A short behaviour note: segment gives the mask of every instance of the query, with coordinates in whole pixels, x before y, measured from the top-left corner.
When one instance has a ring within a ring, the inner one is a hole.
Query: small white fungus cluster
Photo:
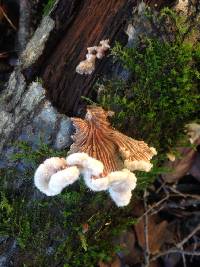
[[[88,53],[86,54],[86,58],[85,60],[80,62],[79,64],[76,68],[76,72],[82,75],[84,74],[87,75],[92,73],[95,69],[96,58],[101,59],[105,56],[105,52],[110,48],[109,41],[109,39],[107,39],[105,40],[100,41],[99,46],[88,47],[87,49]]]
[[[190,5],[188,0],[179,0],[175,7],[176,10],[179,11],[180,11],[186,14],[188,10],[189,6]]]
[[[81,174],[83,177],[86,185],[93,191],[97,191],[108,190],[111,197],[118,207],[129,205],[130,200],[132,195],[132,191],[136,186],[136,178],[134,174],[127,169],[124,169],[120,171],[116,171],[109,173],[106,177],[101,177],[103,172],[104,167],[101,161],[95,159],[89,156],[85,153],[75,153],[70,155],[65,159],[56,157],[50,158],[44,161],[38,168],[35,173],[34,179],[35,185],[39,190],[48,196],[53,196],[59,194],[67,186],[73,183],[78,180]]]
[[[200,138],[200,124],[196,123],[189,123],[191,124],[186,124],[185,126],[187,135],[189,136],[189,139],[192,145],[193,144]]]

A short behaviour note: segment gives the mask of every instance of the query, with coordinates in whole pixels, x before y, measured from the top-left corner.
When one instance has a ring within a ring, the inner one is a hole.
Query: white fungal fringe
[[[127,206],[130,202],[132,195],[131,190],[124,191],[119,193],[119,192],[116,191],[111,188],[109,188],[109,193],[112,199],[118,207],[120,207]]]
[[[105,51],[109,49],[110,49],[109,40],[110,39],[104,39],[106,40],[101,40],[100,43],[100,47],[102,47]]]
[[[84,170],[83,175],[84,180],[86,185],[87,185],[87,187],[93,191],[103,191],[108,189],[109,182],[107,178],[99,178],[95,179],[94,176],[93,178],[91,172],[88,170]]]
[[[152,158],[154,155],[157,155],[157,151],[156,150],[154,147],[150,147],[150,149],[153,155],[152,154]]]
[[[89,156],[85,153],[76,153],[69,155],[66,159],[68,165],[77,165],[81,167],[82,168],[81,173],[85,174],[84,173],[85,170],[89,171],[91,175],[98,176],[103,172],[104,167],[102,162],[95,159]]]
[[[151,169],[153,165],[149,162],[143,160],[135,161],[125,160],[124,163],[125,167],[131,171],[136,171],[134,170],[149,172]]]
[[[109,182],[109,192],[111,197],[117,206],[120,207],[128,205],[131,199],[132,194],[131,192],[134,188],[135,190],[137,180],[136,176],[128,170],[127,169],[123,169],[122,171],[111,172],[108,176]]]
[[[64,187],[72,183],[79,178],[80,173],[77,167],[73,167],[67,168],[67,165],[65,159],[56,157],[52,157],[44,161],[37,169],[34,176],[34,182],[36,187],[42,192],[48,196],[52,196],[56,195],[60,193]]]
[[[63,189],[69,185],[74,183],[75,181],[79,179],[80,172],[76,166],[72,166],[74,167],[69,167],[64,170],[58,172],[52,175],[49,182],[49,191],[50,191],[52,196],[55,195],[60,194]]]
[[[83,174],[86,185],[93,191],[99,191],[108,190],[110,194],[111,197],[116,204],[119,207],[127,205],[130,201],[131,197],[131,191],[136,188],[136,183],[137,179],[136,179],[135,175],[128,170],[124,169],[121,171],[112,172],[105,177],[101,178],[94,179],[94,177],[92,177],[91,172],[87,170],[84,170],[84,174]]]
[[[35,173],[34,180],[35,186],[42,192],[46,194],[50,193],[49,192],[48,184],[51,176],[58,171],[59,171],[65,168],[66,167],[66,163],[65,159],[56,157],[52,157],[44,161],[37,169]]]
[[[190,139],[191,144],[195,143],[196,140],[200,138],[200,124],[194,123],[189,123],[191,124],[186,124],[185,126],[187,135],[189,136],[189,141]]]
[[[45,160],[43,163],[45,165],[46,169],[50,170],[48,171],[52,170],[50,171],[55,172],[62,169],[66,168],[67,164],[65,159],[63,158],[56,157],[52,157],[50,158]]]
[[[91,54],[87,54],[86,56],[86,60],[80,62],[78,66],[76,68],[76,72],[82,75],[85,74],[90,74],[95,70],[95,66],[96,56]]]
[[[125,160],[124,164],[126,168],[119,171],[115,171],[110,173],[105,177],[101,177],[104,167],[102,162],[91,157],[85,153],[73,153],[65,159],[56,157],[45,160],[38,168],[35,173],[34,179],[35,185],[40,191],[44,193],[48,196],[53,196],[59,194],[67,186],[73,183],[78,179],[80,174],[82,174],[84,179],[85,183],[91,190],[96,191],[108,190],[111,197],[117,206],[120,207],[128,205],[131,199],[132,193],[136,186],[137,179],[134,173],[130,172],[134,170],[150,171],[152,164],[144,160],[136,161]],[[155,149],[152,149],[152,153],[156,153]]]
[[[132,190],[136,187],[136,183],[137,179],[135,175],[135,174],[126,169],[121,170],[123,171],[118,171],[112,172],[107,176],[109,181],[109,187],[110,187],[114,190],[119,192],[119,193],[123,191]]]

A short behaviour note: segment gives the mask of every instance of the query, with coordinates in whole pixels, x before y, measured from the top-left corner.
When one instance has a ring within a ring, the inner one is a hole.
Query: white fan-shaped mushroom
[[[86,55],[86,59],[80,62],[78,66],[76,68],[76,72],[80,74],[90,74],[94,71],[95,67],[96,55],[90,54],[89,53]]]
[[[65,187],[73,183],[77,180],[79,179],[80,172],[76,166],[72,166],[74,167],[69,167],[64,170],[58,172],[52,175],[49,182],[48,189],[49,187],[49,192],[51,192],[51,195],[56,195],[60,193]]]
[[[135,160],[133,161],[129,160],[125,160],[124,162],[124,166],[128,169],[132,171],[138,170],[141,171],[149,172],[151,169],[153,165],[149,162],[142,160],[137,161]]]
[[[52,157],[52,158],[47,159],[41,164],[40,164],[35,173],[34,178],[34,182],[36,187],[42,192],[46,194],[48,194],[49,190],[48,186],[51,176],[58,171],[62,170],[62,169],[66,168],[67,165],[65,159],[56,157]]]
[[[76,165],[81,167],[82,168],[81,173],[83,172],[84,175],[84,171],[87,170],[89,171],[91,175],[98,176],[103,172],[104,167],[102,162],[91,157],[87,154],[83,152],[81,153],[74,153],[68,156],[66,159],[68,165]]]
[[[109,188],[109,193],[112,199],[118,207],[122,207],[128,205],[130,202],[132,195],[131,190],[124,191],[119,193],[119,192],[116,191],[111,188]]]
[[[120,192],[128,190],[133,190],[136,186],[137,179],[134,173],[133,173],[126,169],[124,169],[121,171],[111,172],[108,176],[109,184],[109,188],[111,188],[116,191]]]
[[[132,194],[131,191],[136,187],[136,183],[137,179],[133,173],[126,169],[121,170],[123,171],[119,171],[113,172],[108,175],[109,183],[109,192],[111,197],[118,207],[120,207],[128,205],[131,199]]]
[[[52,158],[45,160],[37,169],[34,176],[34,182],[36,187],[42,192],[48,196],[52,196],[56,195],[60,193],[64,187],[72,183],[78,179],[80,174],[80,173],[77,167],[71,167],[67,168],[66,160],[64,158],[52,157]]]
[[[83,171],[83,176],[85,183],[88,187],[89,188],[93,191],[100,191],[107,190],[109,185],[109,182],[107,177],[103,178],[99,178],[95,179],[92,175],[90,171],[86,169],[86,170]]]
[[[190,139],[191,144],[194,144],[196,140],[197,141],[200,137],[200,124],[194,123],[190,123],[185,125],[187,135],[189,136],[189,141]]]

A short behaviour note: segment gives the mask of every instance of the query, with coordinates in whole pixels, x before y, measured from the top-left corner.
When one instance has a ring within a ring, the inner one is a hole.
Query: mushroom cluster
[[[112,127],[107,119],[110,114],[100,107],[89,106],[84,120],[79,118],[72,118],[73,124],[75,128],[75,132],[72,138],[74,142],[70,148],[69,154],[66,159],[52,158],[47,160],[37,168],[35,175],[35,186],[47,195],[55,195],[60,193],[63,188],[76,181],[82,175],[86,185],[93,191],[98,191],[107,190],[115,203],[119,207],[128,205],[132,195],[132,191],[136,186],[137,179],[132,171],[139,170],[149,172],[152,166],[150,162],[151,158],[156,155],[156,151],[153,147],[149,147],[145,142],[135,140],[121,133]]]
[[[86,55],[86,59],[80,62],[79,64],[76,68],[76,72],[82,75],[85,74],[87,75],[92,73],[95,69],[96,58],[101,59],[105,56],[105,52],[110,48],[109,41],[109,39],[104,40],[100,41],[99,46],[88,47],[87,49],[88,53]]]

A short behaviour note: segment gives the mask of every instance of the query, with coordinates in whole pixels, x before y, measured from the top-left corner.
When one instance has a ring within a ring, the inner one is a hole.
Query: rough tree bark
[[[100,40],[109,38],[112,46],[114,41],[119,39],[124,30],[129,19],[130,19],[133,7],[137,4],[137,0],[67,0],[60,0],[54,10],[51,14],[51,18],[55,21],[55,26],[47,42],[44,52],[33,66],[24,72],[29,79],[35,75],[43,77],[42,78],[50,100],[59,110],[59,111],[68,115],[76,115],[81,102],[81,96],[88,96],[97,77],[104,67],[106,60],[98,61],[96,67],[95,72],[91,75],[80,75],[76,73],[75,69],[78,63],[85,58],[87,47],[98,45]],[[165,1],[147,1],[148,3],[159,8]],[[175,2],[172,0],[167,0],[168,3]]]
[[[95,71],[92,75],[79,75],[74,71],[79,62],[84,59],[87,51],[87,47],[97,45],[100,40],[109,38],[112,45],[122,32],[123,32],[125,25],[130,17],[133,6],[136,4],[136,0],[85,0],[81,0],[65,1],[61,0],[50,16],[55,22],[55,26],[46,45],[45,51],[34,65],[25,69],[24,73],[27,78],[32,79],[33,75],[41,76],[47,89],[48,95],[53,104],[61,111],[69,115],[73,115],[77,113],[77,109],[80,104],[81,96],[87,96],[91,89],[97,75],[104,67],[105,60],[98,61]]]
[[[109,38],[112,45],[121,35],[124,31],[132,14],[133,7],[138,3],[134,0],[57,0],[55,5],[49,16],[44,16],[41,22],[20,57],[20,63],[10,77],[7,88],[3,90],[0,96],[0,151],[4,160],[0,160],[0,163],[8,161],[9,155],[13,153],[12,142],[18,140],[30,141],[30,144],[34,147],[38,142],[39,136],[43,136],[43,142],[52,145],[57,149],[62,149],[69,145],[70,141],[71,124],[69,118],[60,114],[52,107],[52,103],[60,112],[69,115],[78,115],[78,109],[81,105],[81,96],[88,96],[96,79],[105,66],[106,58],[97,62],[95,71],[92,75],[86,76],[79,75],[75,71],[77,64],[84,59],[87,51],[87,47],[97,45],[101,39]],[[40,83],[40,79],[35,78],[42,77],[46,92]],[[47,93],[50,103],[46,98]],[[163,4],[166,1],[160,0]]]

